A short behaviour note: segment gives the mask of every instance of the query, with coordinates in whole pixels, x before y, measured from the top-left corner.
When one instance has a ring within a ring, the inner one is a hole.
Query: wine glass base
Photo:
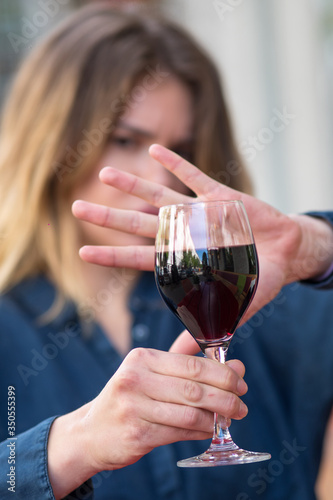
[[[234,449],[220,450],[208,450],[200,455],[176,462],[178,467],[205,467],[218,466],[242,464],[267,460],[271,459],[271,455],[268,453],[246,451],[236,446]]]

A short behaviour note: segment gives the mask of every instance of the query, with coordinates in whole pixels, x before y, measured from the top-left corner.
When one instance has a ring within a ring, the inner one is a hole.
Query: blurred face
[[[98,178],[99,171],[106,166],[111,166],[117,169],[131,173],[148,180],[162,184],[183,193],[188,193],[187,188],[177,179],[149,156],[148,149],[151,144],[158,143],[177,152],[183,156],[191,155],[192,149],[192,99],[190,93],[185,85],[175,78],[168,77],[154,89],[148,91],[144,99],[138,103],[131,99],[133,104],[121,118],[100,161],[88,179],[80,186],[75,189],[73,199],[80,199],[121,209],[128,209],[151,213],[158,213],[156,209],[144,201],[105,185]],[[101,228],[82,221],[78,221],[82,234],[83,244],[112,245],[133,245],[147,241],[140,237],[126,234],[110,229]]]

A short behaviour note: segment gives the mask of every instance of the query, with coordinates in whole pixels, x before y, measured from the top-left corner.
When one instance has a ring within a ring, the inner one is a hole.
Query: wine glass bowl
[[[160,207],[158,229],[156,238],[155,267],[156,284],[164,301],[195,339],[206,356],[224,363],[228,347],[236,328],[254,296],[257,287],[259,271],[256,249],[250,225],[242,201],[232,201],[200,202]],[[254,462],[272,458],[268,453],[249,452],[238,447],[232,440],[224,417],[215,414],[214,423],[214,434],[210,448],[201,455],[177,462],[180,467],[199,467]]]

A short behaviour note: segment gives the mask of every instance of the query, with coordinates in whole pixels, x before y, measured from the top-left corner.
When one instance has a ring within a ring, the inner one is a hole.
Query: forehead
[[[193,100],[190,92],[186,85],[176,78],[169,76],[160,82],[145,88],[144,85],[144,80],[133,88],[130,98],[128,99],[126,112],[122,116],[120,120],[119,125],[123,124],[136,129],[143,130],[148,134],[153,135],[157,133],[171,135],[185,139],[191,134],[193,122]]]

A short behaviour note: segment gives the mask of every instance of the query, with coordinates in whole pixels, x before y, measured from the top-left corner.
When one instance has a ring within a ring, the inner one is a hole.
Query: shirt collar
[[[22,311],[29,315],[32,319],[37,321],[44,313],[48,312],[55,302],[56,298],[56,288],[44,275],[38,275],[24,280],[10,290],[6,295],[18,303]],[[72,318],[76,313],[76,309],[75,304],[71,301],[67,300],[60,312],[50,323],[55,326],[60,325]]]
[[[43,275],[38,275],[24,280],[10,290],[6,295],[19,303],[21,309],[25,311],[32,319],[37,321],[43,314],[50,310],[56,299],[56,287]],[[140,277],[130,297],[129,306],[132,312],[145,311],[154,311],[164,309],[165,307],[154,282],[154,273],[150,272],[143,272]],[[50,323],[55,326],[61,325],[72,318],[77,315],[77,308],[73,301],[67,300],[60,312]]]

